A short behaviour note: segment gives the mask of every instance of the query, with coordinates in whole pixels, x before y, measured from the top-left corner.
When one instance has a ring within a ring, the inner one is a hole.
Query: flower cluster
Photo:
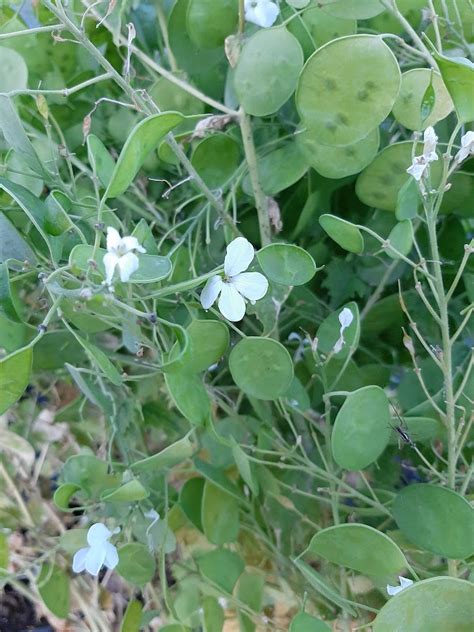
[[[436,152],[436,148],[438,139],[433,127],[428,127],[424,133],[424,141],[423,152],[421,156],[415,156],[412,164],[406,171],[418,182],[422,183],[422,178],[427,176],[430,163],[438,160],[438,156]]]

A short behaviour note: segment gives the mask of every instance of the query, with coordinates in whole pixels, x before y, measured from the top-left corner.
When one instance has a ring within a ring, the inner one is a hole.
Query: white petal
[[[79,573],[85,570],[85,565],[86,557],[90,549],[89,547],[84,547],[86,548],[82,548],[76,552],[73,558],[72,570],[76,573]]]
[[[124,252],[129,252],[135,250],[142,253],[147,251],[141,246],[136,237],[131,236],[127,236],[122,238],[122,245],[126,251]]]
[[[271,27],[277,18],[279,13],[278,5],[268,0],[246,0],[245,5],[245,16],[246,20],[264,28]]]
[[[94,523],[89,529],[87,535],[87,542],[91,547],[101,545],[111,537],[112,533],[103,523]]]
[[[423,155],[419,157],[415,157],[411,166],[407,169],[407,173],[413,176],[415,180],[420,181],[424,173],[428,166],[428,164],[425,159]]]
[[[242,320],[245,314],[246,305],[244,299],[234,287],[228,283],[223,283],[218,304],[219,309],[223,316],[230,321],[236,322]]]
[[[423,155],[427,161],[431,162],[438,159],[436,152],[436,148],[438,139],[433,127],[430,126],[425,130],[424,135],[424,146]]]
[[[268,282],[265,276],[258,272],[245,272],[231,278],[229,282],[240,294],[251,301],[255,301],[264,297],[268,289]]]
[[[122,240],[118,231],[113,227],[108,226],[107,231],[107,240],[106,238],[107,246],[107,250],[110,252],[116,250],[121,244]]]
[[[341,351],[345,343],[342,333],[341,333],[340,337],[335,344],[333,348],[333,353],[337,354],[338,353]]]
[[[214,304],[218,297],[221,291],[223,283],[222,278],[217,275],[210,278],[207,282],[201,293],[200,298],[201,304],[204,309],[208,309]]]
[[[122,282],[127,282],[130,278],[133,273],[138,269],[139,265],[139,259],[133,252],[129,252],[118,259],[118,264],[120,272],[120,277]]]
[[[106,554],[105,541],[104,544],[91,547],[88,552],[85,559],[85,570],[94,576],[98,575],[103,564],[105,560]]]
[[[353,320],[354,316],[352,312],[349,308],[344,308],[340,313],[338,317],[340,325],[344,329],[348,328],[351,324]]]
[[[228,245],[224,262],[224,271],[226,276],[231,277],[247,270],[254,257],[255,252],[251,243],[243,237],[239,237],[235,239]]]
[[[413,583],[413,581],[407,578],[406,578],[399,576],[400,586],[402,590],[412,585]]]
[[[388,595],[393,596],[399,593],[402,589],[400,586],[395,586],[387,585],[386,590],[388,594]]]
[[[468,131],[461,139],[461,146],[464,147],[470,147],[471,152],[474,151],[474,131]]]
[[[103,258],[103,263],[105,268],[106,278],[106,282],[109,286],[111,284],[114,274],[115,268],[119,261],[119,257],[115,253],[111,252],[107,252]]]
[[[118,553],[116,547],[109,542],[105,542],[105,556],[104,563],[106,567],[110,569],[114,569],[117,565],[119,561]]]

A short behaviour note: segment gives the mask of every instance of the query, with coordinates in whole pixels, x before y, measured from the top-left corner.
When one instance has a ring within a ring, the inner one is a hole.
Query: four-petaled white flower
[[[399,576],[398,580],[399,578],[400,585],[397,586],[387,585],[386,589],[388,594],[388,595],[393,596],[397,594],[407,588],[413,584],[413,581],[409,579]]]
[[[132,274],[139,268],[139,261],[137,256],[134,251],[145,253],[146,251],[139,243],[136,237],[130,236],[121,237],[118,231],[112,227],[107,227],[107,252],[103,258],[106,274],[106,283],[110,286],[114,275],[115,269],[118,265],[121,282],[127,282]]]
[[[120,527],[111,532],[103,523],[95,523],[88,530],[87,537],[88,547],[82,548],[75,553],[72,568],[75,573],[79,573],[85,570],[93,576],[97,576],[103,565],[112,570],[117,566],[119,559],[117,548],[108,541],[111,536],[120,532]]]
[[[256,301],[264,297],[268,289],[268,281],[263,274],[256,272],[245,272],[254,258],[255,252],[253,247],[248,240],[239,236],[228,245],[224,262],[224,279],[219,275],[215,275],[208,280],[200,296],[201,303],[204,309],[209,309],[219,297],[218,306],[223,316],[230,321],[239,321],[244,317],[246,308],[246,299],[250,300],[252,304]]]
[[[468,131],[461,139],[461,148],[456,156],[456,162],[461,163],[470,156],[474,156],[474,131]]]
[[[352,311],[346,307],[339,314],[338,318],[340,325],[340,336],[333,348],[333,352],[337,353],[341,351],[345,343],[343,334],[344,330],[348,328],[351,324],[354,317]]]
[[[412,165],[407,169],[407,173],[413,176],[416,181],[420,182],[431,162],[438,160],[438,156],[436,152],[436,148],[438,139],[433,127],[428,127],[424,133],[424,140],[423,155],[414,157]]]
[[[270,0],[245,0],[245,18],[248,22],[252,22],[258,26],[265,28],[271,27],[273,25],[279,14],[279,9],[278,5]]]

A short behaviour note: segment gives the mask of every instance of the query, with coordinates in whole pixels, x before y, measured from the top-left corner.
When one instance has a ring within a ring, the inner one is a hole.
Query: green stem
[[[262,247],[270,244],[272,239],[270,221],[266,197],[261,186],[258,169],[257,157],[253,137],[250,117],[242,110],[240,112],[240,125],[245,155],[248,167],[250,179],[254,195],[258,218],[261,242]]]

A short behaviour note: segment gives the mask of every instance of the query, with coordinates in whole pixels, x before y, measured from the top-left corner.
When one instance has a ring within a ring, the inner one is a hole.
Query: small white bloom
[[[399,576],[399,579],[400,585],[397,586],[387,585],[386,589],[388,594],[388,595],[393,596],[397,594],[407,588],[413,584],[413,581],[409,579]]]
[[[344,330],[348,328],[351,324],[353,322],[354,316],[352,312],[349,308],[344,308],[339,314],[338,318],[340,325],[340,336],[333,348],[333,353],[339,353],[342,349],[345,343],[343,334]]]
[[[89,529],[87,535],[87,541],[89,546],[81,549],[74,554],[72,569],[75,573],[79,573],[85,570],[94,576],[98,575],[100,570],[104,565],[110,569],[114,569],[120,561],[116,547],[108,541],[111,536],[121,531],[117,528],[111,532],[103,523],[95,523]]]
[[[430,163],[438,160],[438,156],[436,152],[436,148],[438,139],[433,127],[428,127],[424,133],[424,138],[423,155],[414,157],[412,165],[406,170],[416,181],[420,182],[428,169]]]
[[[474,156],[474,131],[468,131],[461,139],[461,148],[456,157],[456,162],[461,163],[470,156]]]
[[[257,272],[245,272],[253,261],[255,253],[254,249],[248,240],[239,236],[228,245],[224,262],[224,279],[219,275],[215,275],[208,280],[200,296],[201,303],[204,309],[209,309],[219,297],[218,306],[223,316],[230,321],[238,322],[244,317],[246,308],[246,299],[250,300],[252,304],[264,297],[268,289],[268,282],[265,276]]]
[[[218,598],[218,602],[221,607],[225,609],[228,607],[228,601],[224,596],[223,598],[222,596]]]
[[[134,252],[135,250],[141,253],[145,253],[146,251],[134,236],[126,236],[122,238],[117,230],[112,227],[107,227],[107,252],[103,258],[106,274],[106,281],[107,285],[111,284],[115,269],[118,265],[121,282],[127,282],[132,274],[139,268],[139,262],[138,258]]]
[[[258,26],[265,28],[271,27],[273,25],[279,14],[279,8],[277,4],[269,0],[245,0],[245,18],[248,22],[252,22]]]

